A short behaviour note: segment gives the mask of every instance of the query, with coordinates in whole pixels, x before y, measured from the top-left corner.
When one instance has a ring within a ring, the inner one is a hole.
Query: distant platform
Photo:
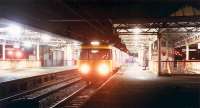
[[[48,67],[32,68],[16,69],[17,70],[7,69],[0,69],[0,83],[14,80],[25,78],[36,76],[47,74],[51,73],[62,72],[62,71],[76,69],[76,66],[65,66],[63,67]]]

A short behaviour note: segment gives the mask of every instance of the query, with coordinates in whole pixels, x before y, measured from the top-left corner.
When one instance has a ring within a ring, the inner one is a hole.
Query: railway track
[[[75,69],[73,70],[69,70],[53,73],[44,74],[42,75],[29,77],[15,80],[4,82],[0,83],[0,100],[5,99],[7,97],[9,97],[26,91],[37,88],[38,87],[48,85],[48,84],[56,82],[60,80],[65,79],[71,76],[73,76],[73,74],[78,74],[76,70]]]
[[[71,85],[81,80],[80,76],[77,74],[70,74],[72,75],[62,80],[59,80],[42,86],[34,88],[35,89],[28,90],[11,96],[4,98],[0,99],[0,107],[5,108],[13,108],[17,107],[17,108],[24,105],[32,106],[33,102],[35,107],[36,106],[39,105],[38,103],[40,99],[42,99],[46,97],[47,96],[51,95],[53,93],[58,91],[63,88]],[[26,103],[27,101],[28,103],[28,104]],[[29,105],[30,103],[31,105]],[[36,104],[38,105],[35,105]]]
[[[17,93],[13,95],[8,96],[3,98],[0,98],[0,103],[10,101],[11,100],[19,97],[30,93],[33,92],[46,88],[59,83],[69,80],[73,78],[78,77],[78,74],[76,73],[71,74],[73,73],[69,74],[69,77],[65,78],[62,77],[61,79],[52,81],[51,82],[47,82],[47,84],[43,84],[40,86],[36,87],[33,89],[28,90],[18,93]]]
[[[91,97],[93,95],[101,89],[106,84],[112,79],[114,75],[109,78],[109,79],[97,86],[95,85],[86,85],[81,87],[73,92],[72,93],[61,100],[56,102],[51,106],[48,108],[79,108],[85,104]]]
[[[0,105],[0,107],[5,108],[78,108],[82,106],[86,102],[90,99],[90,97],[105,85],[113,76],[109,78],[109,79],[97,86],[98,85],[93,85],[89,84],[81,79],[80,76],[76,76],[69,78],[59,82],[42,87],[38,88],[13,96],[6,98],[3,100],[0,101],[4,103],[5,104]]]

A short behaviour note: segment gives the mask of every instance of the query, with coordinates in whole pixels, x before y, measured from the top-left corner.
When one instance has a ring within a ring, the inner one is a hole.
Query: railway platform
[[[94,95],[90,98],[90,100],[82,107],[85,108],[199,108],[200,105],[199,100],[200,98],[199,93],[199,89],[198,89],[200,85],[198,76],[190,76],[184,77],[184,76],[162,77],[158,77],[154,74],[150,72],[144,70],[136,64],[129,64],[128,66],[124,67],[117,73],[115,75],[109,82]]]
[[[47,74],[60,72],[68,70],[76,69],[76,66],[63,66],[61,67],[45,67],[31,68],[15,69],[17,70],[7,69],[0,69],[0,83],[16,80],[26,78],[37,76],[43,75]]]

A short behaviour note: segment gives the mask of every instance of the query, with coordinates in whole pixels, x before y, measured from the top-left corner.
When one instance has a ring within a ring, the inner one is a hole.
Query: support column
[[[68,66],[69,66],[73,65],[73,61],[71,60],[73,60],[72,55],[73,57],[72,50],[73,45],[70,43],[71,44],[67,44],[67,53],[66,51],[67,55],[67,62]]]
[[[38,41],[36,48],[36,60],[38,60],[39,62],[40,58],[40,52],[39,47],[40,45]]]
[[[148,66],[150,71],[154,70],[153,69],[152,60],[152,42],[150,42],[149,45],[149,50],[148,54],[149,52],[148,60],[149,58],[148,62],[149,66]]]
[[[167,49],[166,52],[166,58],[168,61],[169,57],[169,53],[168,55],[169,47],[169,43],[167,39],[166,44]]]
[[[151,51],[152,47],[152,43],[150,41],[149,46],[149,62],[152,58],[151,59],[152,54],[152,49]]]
[[[3,42],[2,47],[2,59],[5,60],[5,44],[6,46],[5,42]]]
[[[186,60],[189,60],[189,46],[190,45],[186,44]]]
[[[162,37],[160,33],[158,33],[157,37],[158,43],[157,41],[158,51],[158,75],[161,75],[161,37]]]

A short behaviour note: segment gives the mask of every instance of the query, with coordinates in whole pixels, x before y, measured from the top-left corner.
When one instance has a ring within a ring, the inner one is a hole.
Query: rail
[[[90,85],[90,84],[83,86],[72,93],[61,100],[57,102],[49,108],[61,108],[59,107],[66,108],[79,108],[85,104],[91,97],[93,95],[96,93],[110,81],[116,74],[113,75],[105,81],[99,85],[98,86],[96,85]]]
[[[75,75],[64,79],[49,83],[45,85],[40,86],[33,89],[28,90],[23,92],[18,93],[11,96],[10,96],[0,99],[0,103],[5,103],[11,100],[17,99],[18,98],[22,96],[24,96],[28,94],[30,94],[37,91],[44,89],[57,84],[71,80],[78,77],[75,76],[78,74],[73,74]]]
[[[66,77],[75,72],[76,72],[76,69],[72,69],[74,70],[67,70],[59,72],[45,74],[31,77],[19,79],[5,82],[0,83],[0,99],[2,99],[9,96],[17,94],[20,92],[22,92],[30,89],[34,89],[35,87],[42,86],[40,85],[47,83],[51,83],[48,81],[53,81],[58,80],[62,77]]]
[[[36,88],[32,90],[30,90],[26,92],[18,94],[19,95],[12,96],[3,100],[3,103],[0,104],[1,107],[9,108],[14,106],[14,107],[18,106],[16,107],[30,107],[32,108],[32,105],[35,107],[39,108],[40,104],[41,104],[40,101],[41,100],[59,91],[60,90],[61,90],[70,86],[80,81],[81,81],[81,80],[80,76],[73,76],[73,77],[56,82],[49,85],[44,86]]]

